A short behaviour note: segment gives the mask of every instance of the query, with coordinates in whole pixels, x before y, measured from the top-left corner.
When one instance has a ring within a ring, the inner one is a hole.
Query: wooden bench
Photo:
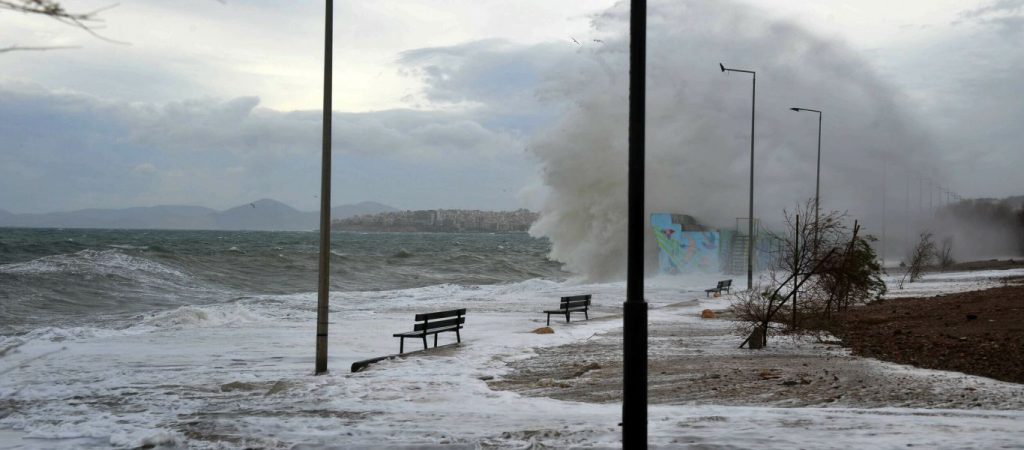
[[[721,294],[724,290],[727,294],[731,292],[731,285],[732,279],[718,281],[717,286],[713,288],[705,290],[707,296],[710,297],[711,293]]]
[[[547,314],[547,325],[550,326],[550,318],[552,314],[565,315],[566,322],[570,322],[570,316],[571,312],[583,312],[587,320],[589,320],[588,311],[591,300],[591,294],[584,295],[568,296],[561,297],[559,309],[555,310],[547,310],[543,312]]]
[[[427,340],[428,335],[434,335],[434,347],[437,347],[437,335],[444,332],[454,332],[457,338],[457,342],[461,342],[460,330],[465,322],[465,317],[466,309],[458,309],[454,310],[417,314],[414,320],[421,323],[415,323],[413,331],[393,334],[393,337],[400,337],[400,354],[404,352],[404,338],[422,338],[424,349],[428,349]]]

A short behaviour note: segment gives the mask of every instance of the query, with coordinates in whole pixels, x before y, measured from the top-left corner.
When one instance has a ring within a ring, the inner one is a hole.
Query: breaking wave
[[[98,319],[109,327],[136,326],[140,314],[171,314],[149,317],[148,326],[181,326],[221,320],[218,312],[206,306],[238,303],[241,299],[307,295],[317,287],[318,237],[313,233],[153,231],[114,230],[6,230],[0,240],[0,317],[0,336],[45,327],[68,329],[92,326]],[[514,283],[533,278],[565,279],[559,264],[547,259],[548,242],[522,234],[474,235],[338,233],[332,238],[331,292],[369,292],[392,291],[441,285],[470,286]],[[239,320],[257,319],[241,310],[234,316]]]
[[[755,8],[728,1],[653,2],[648,12],[646,175],[646,212],[688,213],[710,226],[730,227],[747,212],[750,139],[751,78],[745,74],[722,74],[719,63],[757,71],[756,214],[768,225],[782,221],[780,211],[814,195],[814,116],[788,111],[795,106],[823,109],[827,157],[822,164],[822,179],[829,179],[828,186],[858,186],[854,189],[822,188],[826,206],[873,223],[881,193],[870,186],[882,178],[882,164],[926,172],[934,166],[933,145],[923,127],[910,118],[899,95],[882,81],[867,62],[841,43],[819,38],[793,24],[769,19]],[[551,239],[553,259],[564,262],[568,270],[594,280],[623,279],[625,272],[627,209],[628,2],[623,2],[594,17],[592,33],[604,43],[582,47],[552,66],[543,94],[552,104],[568,106],[561,118],[531,140],[527,150],[540,161],[542,182],[548,188],[539,220],[530,232]],[[648,269],[656,268],[656,250],[651,233],[647,233]]]

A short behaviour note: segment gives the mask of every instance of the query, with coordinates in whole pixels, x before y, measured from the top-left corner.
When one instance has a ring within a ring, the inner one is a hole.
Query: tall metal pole
[[[333,0],[326,0],[323,113],[322,136],[322,155],[320,221],[320,234],[318,280],[317,326],[315,374],[323,374],[327,372],[328,342],[330,235],[331,152],[332,84],[333,21]]]
[[[751,120],[751,135],[750,142],[751,146],[750,157],[750,177],[749,198],[748,221],[748,246],[747,269],[747,285],[748,289],[752,289],[752,280],[754,249],[754,219],[753,215],[754,197],[754,164],[755,130],[756,96],[756,72],[748,70],[734,69],[725,68],[721,62],[720,67],[723,72],[733,72],[748,73],[752,75],[752,97]]]
[[[929,206],[930,214],[934,217],[935,213],[933,194],[935,189],[933,181],[930,177],[929,180]]]
[[[882,190],[882,213],[881,230],[882,234],[881,245],[881,259],[883,270],[887,254],[886,220],[887,210],[887,167],[884,156],[883,159],[883,167]]]
[[[819,243],[820,213],[820,180],[821,158],[821,146],[822,124],[822,118],[823,114],[821,111],[817,111],[819,116],[818,139],[817,159],[816,180],[815,203],[815,231],[813,251],[815,256],[817,256]]]
[[[924,215],[925,209],[925,179],[924,175],[918,174],[918,220],[921,220],[921,216]]]
[[[794,288],[792,300],[792,326],[793,330],[797,330],[797,307],[799,282],[800,268],[800,262],[802,258],[800,256],[800,236],[801,232],[800,223],[800,218],[799,214],[795,214],[794,263],[794,271],[793,276]]]
[[[906,184],[905,211],[904,223],[905,231],[906,246],[912,245],[913,238],[912,240],[910,221],[911,221],[910,204],[910,188],[911,180],[909,172],[905,178]]]
[[[751,128],[750,175],[749,203],[748,214],[749,221],[748,224],[748,241],[747,282],[748,290],[753,290],[752,278],[754,251],[754,158],[755,128],[756,95],[756,73],[752,72],[752,98],[751,121]]]
[[[629,127],[628,132],[628,208],[626,300],[624,304],[622,439],[622,447],[630,449],[647,449],[648,307],[644,297],[644,233],[646,229],[644,212],[645,191],[645,122],[646,0],[631,0],[630,23]]]

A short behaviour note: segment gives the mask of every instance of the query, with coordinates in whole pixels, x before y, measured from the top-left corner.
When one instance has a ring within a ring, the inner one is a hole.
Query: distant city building
[[[491,211],[442,209],[440,210],[426,210],[391,212],[359,216],[332,222],[332,229],[346,231],[419,232],[526,232],[538,218],[538,214],[525,209],[510,211]]]

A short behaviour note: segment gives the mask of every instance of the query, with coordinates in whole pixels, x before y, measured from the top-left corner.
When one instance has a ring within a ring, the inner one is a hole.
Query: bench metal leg
[[[550,320],[551,314],[549,313],[547,313],[547,326],[550,326]]]
[[[436,349],[438,342],[438,334],[440,333],[435,333],[434,336],[434,346]]]
[[[588,312],[587,310],[584,310],[585,318],[585,320],[589,321],[589,317]]]
[[[400,337],[400,354],[404,353],[404,337]]]
[[[424,348],[425,349],[427,349],[428,348],[427,339],[426,335],[424,334],[422,337]],[[436,335],[435,336],[436,338]]]
[[[566,318],[566,322],[569,323],[570,321],[570,313],[568,312],[567,311],[565,315]]]
[[[461,343],[461,339],[459,330],[457,329],[455,330],[457,338],[457,343]]]

